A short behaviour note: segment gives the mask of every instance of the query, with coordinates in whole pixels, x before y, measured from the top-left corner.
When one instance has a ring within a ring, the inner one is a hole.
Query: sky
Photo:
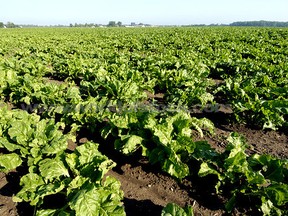
[[[100,1],[94,0],[5,0],[0,0],[0,22],[6,23],[9,21],[18,24],[53,25],[60,24],[67,25],[71,23],[87,23],[108,24],[109,21],[120,21],[124,24],[130,24],[131,22],[158,25],[176,25],[199,24],[228,24],[237,21],[256,21],[260,20],[279,21],[288,21],[288,0],[192,0],[102,0]]]

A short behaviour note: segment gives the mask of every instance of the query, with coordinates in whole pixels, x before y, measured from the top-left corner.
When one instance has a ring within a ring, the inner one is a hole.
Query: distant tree
[[[16,28],[17,26],[12,22],[7,22],[6,27],[9,28]]]
[[[115,27],[116,26],[116,22],[114,21],[109,21],[108,26],[109,27]]]
[[[117,26],[121,27],[122,26],[122,22],[120,21],[118,21],[117,24]]]
[[[2,22],[0,22],[0,28],[4,28],[4,23]]]
[[[73,24],[71,22],[69,26],[72,27],[73,27]]]

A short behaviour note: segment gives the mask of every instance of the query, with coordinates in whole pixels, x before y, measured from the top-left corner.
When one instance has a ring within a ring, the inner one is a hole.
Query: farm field
[[[196,28],[102,28],[88,29],[82,28],[4,29],[0,31],[0,215],[165,215],[288,215],[288,189],[288,28],[279,28],[194,27]]]

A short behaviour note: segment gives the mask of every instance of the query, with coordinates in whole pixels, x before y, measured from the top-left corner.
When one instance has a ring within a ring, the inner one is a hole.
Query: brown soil
[[[184,180],[180,183],[169,176],[157,171],[144,160],[140,161],[133,165],[127,163],[123,165],[118,169],[111,171],[107,174],[120,180],[122,189],[125,195],[124,203],[127,216],[142,215],[154,216],[155,215],[161,215],[161,210],[168,203],[175,203],[182,207],[189,205],[193,206],[195,215],[223,215],[224,212],[223,207],[218,200],[213,198],[206,203],[202,200],[198,203],[197,199],[199,187],[199,181],[195,185],[188,180]],[[210,205],[208,209],[206,205]],[[205,193],[203,190],[201,194]],[[212,200],[216,203],[211,202]],[[209,194],[210,198],[211,194]]]
[[[5,190],[4,186],[8,184],[6,177],[7,176],[3,173],[0,173],[0,191],[1,189],[0,198],[0,215],[7,216],[12,216],[17,215],[17,213],[16,204],[12,202],[11,195],[3,192]]]

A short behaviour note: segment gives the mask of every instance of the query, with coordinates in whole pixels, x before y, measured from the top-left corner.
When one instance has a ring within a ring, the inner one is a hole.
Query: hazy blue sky
[[[44,25],[57,24],[82,23],[98,23],[107,24],[110,20],[121,21],[124,23],[138,22],[154,24],[201,24],[222,23],[227,24],[236,21],[261,20],[282,21],[288,21],[288,0],[194,0],[127,0],[104,0],[100,1],[92,0],[7,0],[1,2],[0,11],[0,21],[4,22],[11,21],[17,24],[40,24]]]

